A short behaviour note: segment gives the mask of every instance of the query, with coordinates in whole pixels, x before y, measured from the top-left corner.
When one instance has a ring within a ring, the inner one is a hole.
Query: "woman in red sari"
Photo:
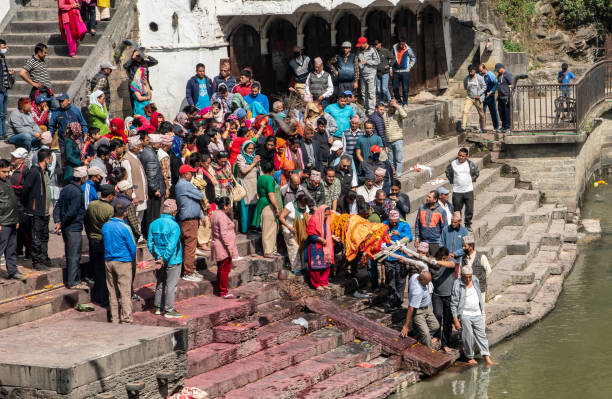
[[[332,289],[328,285],[328,280],[330,272],[330,268],[334,261],[334,256],[333,239],[331,231],[330,215],[331,211],[327,205],[320,205],[315,211],[308,221],[306,232],[308,236],[306,242],[305,259],[308,265],[310,282],[316,290]]]
[[[81,8],[78,0],[58,0],[58,11],[60,30],[62,38],[66,41],[70,58],[71,57],[75,57],[77,52],[77,41],[80,40],[87,31],[87,28],[82,19],[79,9]]]

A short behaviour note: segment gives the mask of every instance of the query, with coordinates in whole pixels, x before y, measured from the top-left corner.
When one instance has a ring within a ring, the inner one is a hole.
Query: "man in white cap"
[[[61,190],[58,200],[53,211],[53,217],[55,224],[55,232],[57,233],[61,230],[62,237],[65,245],[65,253],[67,274],[66,287],[78,289],[88,289],[87,285],[81,282],[80,269],[80,265],[82,246],[82,235],[85,213],[84,199],[81,188],[88,176],[87,166],[81,166],[74,168],[72,181]]]
[[[87,210],[91,202],[98,199],[98,193],[100,185],[103,183],[107,176],[106,172],[102,169],[96,166],[91,166],[88,170],[88,179],[83,183],[82,188],[83,193],[85,210]]]
[[[468,235],[468,236],[463,237],[463,249],[464,253],[462,261],[462,265],[471,267],[474,273],[474,276],[478,278],[481,292],[483,295],[483,301],[487,301],[486,291],[487,287],[487,277],[492,271],[490,264],[486,255],[475,250],[475,241],[473,236]]]
[[[474,350],[473,346],[475,341],[488,366],[496,364],[491,359],[485,330],[484,311],[484,299],[481,293],[481,289],[479,279],[473,275],[472,267],[465,265],[462,269],[460,279],[456,279],[453,285],[451,299],[451,310],[453,318],[453,323],[455,327],[461,334],[465,356],[468,358],[468,365],[475,365],[478,363],[474,359]]]
[[[344,41],[342,44],[342,52],[335,57],[335,61],[331,69],[335,76],[336,74],[338,85],[338,93],[343,93],[346,91],[356,90],[358,88],[359,76],[359,64],[356,55],[351,52],[352,46],[351,41]]]
[[[105,61],[100,64],[100,71],[93,76],[91,80],[88,95],[98,90],[104,91],[106,102],[107,108],[110,110],[111,97],[109,77],[113,70],[117,69],[113,64],[107,61]]]
[[[316,170],[312,170],[309,177],[307,181],[302,184],[304,188],[309,195],[314,201],[317,207],[325,203],[325,192],[321,183],[321,173]]]
[[[14,192],[18,201],[18,209],[20,217],[17,236],[17,248],[16,252],[19,257],[24,254],[23,248],[25,245],[25,254],[29,255],[30,249],[31,219],[24,214],[23,207],[21,201],[23,185],[23,181],[29,170],[29,168],[26,164],[26,159],[28,155],[28,151],[24,148],[16,148],[11,154],[10,164],[11,162],[10,182]]]
[[[148,227],[154,219],[158,219],[161,213],[161,208],[166,190],[166,186],[160,163],[156,151],[161,145],[162,137],[158,134],[151,134],[149,137],[149,145],[145,146],[139,155],[140,160],[144,169],[146,175],[148,190],[147,208],[144,212],[141,231],[144,237],[148,237]]]
[[[134,191],[137,216],[140,223],[142,223],[144,212],[147,207],[148,191],[147,178],[143,166],[138,157],[138,154],[142,151],[143,145],[139,135],[128,137],[128,150],[125,154],[125,160],[127,160],[128,167],[126,168],[128,175],[128,180],[135,186]],[[147,239],[144,236],[143,239]]]

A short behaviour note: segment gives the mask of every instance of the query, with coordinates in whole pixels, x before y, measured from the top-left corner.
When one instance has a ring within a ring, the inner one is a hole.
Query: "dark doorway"
[[[366,18],[367,31],[366,36],[368,39],[369,43],[373,43],[374,39],[380,41],[385,48],[391,48],[392,44],[391,31],[391,19],[385,11],[381,10],[375,10],[370,12]]]
[[[283,19],[277,19],[269,25],[267,32],[268,46],[268,55],[267,60],[269,67],[267,70],[274,72],[266,74],[266,85],[269,91],[273,91],[277,93],[287,90],[287,81],[286,83],[288,63],[292,56],[293,52],[293,48],[297,43],[297,31],[291,23]]]
[[[428,90],[438,90],[448,88],[448,72],[444,40],[442,17],[438,11],[433,6],[427,6],[422,13],[422,32],[423,48],[426,52],[426,56],[422,57],[424,61],[424,68],[425,88]]]
[[[340,47],[344,41],[348,41],[354,46],[361,35],[361,24],[357,17],[352,14],[348,13],[339,18],[336,24],[336,43],[338,52],[340,51]]]
[[[319,57],[325,59],[333,53],[331,46],[331,37],[330,26],[322,17],[312,16],[306,23],[303,30],[304,38],[304,52],[312,59]]]
[[[234,76],[238,77],[241,69],[249,65],[253,69],[256,80],[263,76],[262,70],[261,57],[260,38],[258,32],[250,26],[246,25],[239,25],[230,37],[230,53],[231,69]]]
[[[394,44],[402,37],[406,39],[407,43],[412,49],[416,57],[416,62],[410,73],[410,94],[415,94],[424,89],[423,66],[425,56],[422,47],[422,41],[419,36],[418,31],[418,20],[416,15],[408,9],[402,8],[397,13],[394,20],[395,26],[395,35]]]

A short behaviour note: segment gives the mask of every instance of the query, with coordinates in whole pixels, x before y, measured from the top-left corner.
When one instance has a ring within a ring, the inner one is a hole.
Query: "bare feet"
[[[322,286],[320,286],[316,287],[317,292],[318,291],[322,291],[326,289]]]
[[[440,341],[439,340],[438,338],[432,338],[432,344],[436,344]]]
[[[477,361],[474,359],[470,359],[467,363],[468,365],[473,366],[477,365]]]
[[[492,361],[490,357],[491,356],[484,356],[485,361],[488,367],[489,366],[497,365],[497,363]]]
[[[332,287],[326,286],[324,286],[325,289],[332,290]]]
[[[453,352],[451,351],[453,350],[449,347],[445,346],[443,348],[444,352],[449,353]]]

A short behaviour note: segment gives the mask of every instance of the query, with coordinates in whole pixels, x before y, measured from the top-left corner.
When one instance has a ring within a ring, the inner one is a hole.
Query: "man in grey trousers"
[[[412,275],[410,279],[409,288],[409,306],[404,325],[401,331],[401,337],[407,337],[410,327],[410,321],[413,320],[415,330],[419,336],[420,342],[432,349],[432,342],[437,342],[438,338],[432,338],[439,330],[440,326],[433,312],[431,297],[428,287],[429,282],[431,282],[431,274],[427,271],[422,271],[421,273]]]
[[[367,38],[363,37],[360,37],[357,42],[356,47],[362,49],[358,56],[360,75],[361,91],[367,116],[371,115],[375,111],[376,97],[376,78],[377,68],[380,62],[380,58],[376,49],[368,44]]]
[[[478,363],[474,359],[474,340],[478,346],[481,354],[485,358],[486,364],[490,366],[496,364],[491,360],[489,350],[488,341],[486,337],[484,320],[483,316],[484,308],[484,302],[481,293],[478,278],[472,275],[473,272],[471,266],[464,266],[462,269],[461,278],[455,280],[452,291],[451,300],[451,310],[453,317],[453,323],[455,327],[461,334],[465,355],[468,359],[468,364],[475,365]]]

